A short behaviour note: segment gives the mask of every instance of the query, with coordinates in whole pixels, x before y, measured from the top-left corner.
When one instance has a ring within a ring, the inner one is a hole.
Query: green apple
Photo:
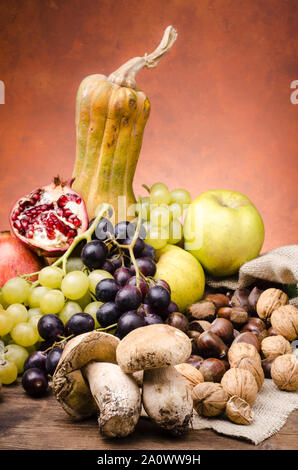
[[[185,249],[194,255],[200,262],[207,272],[216,277],[222,277],[235,274],[242,264],[258,256],[262,247],[264,239],[264,224],[258,211],[250,200],[244,195],[236,191],[222,190],[211,190],[203,193],[193,200],[187,211],[184,224]]]
[[[201,265],[196,258],[182,248],[175,245],[168,244],[163,248],[157,251],[157,268],[155,278],[163,279],[168,283],[171,289],[171,298],[178,306],[180,312],[184,312],[190,305],[202,298],[205,286],[205,277],[203,269]]]

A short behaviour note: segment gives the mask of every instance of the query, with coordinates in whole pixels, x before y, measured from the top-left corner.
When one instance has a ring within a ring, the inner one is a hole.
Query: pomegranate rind
[[[39,271],[44,265],[43,260],[39,258],[36,254],[22,244],[17,238],[13,237],[9,231],[0,232],[0,288],[6,283],[6,281],[20,274],[28,274]],[[29,279],[34,281],[37,277],[36,276]]]

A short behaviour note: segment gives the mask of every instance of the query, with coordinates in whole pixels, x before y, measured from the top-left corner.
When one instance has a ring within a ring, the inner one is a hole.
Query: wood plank
[[[252,450],[263,449],[289,450],[297,448],[298,422],[298,411],[292,413],[284,427],[278,433],[257,446],[248,443],[235,438],[229,438],[218,434],[210,430],[190,431],[184,436],[176,438],[167,435],[159,430],[147,419],[141,418],[133,435],[121,440],[111,440],[105,439],[99,435],[96,417],[82,422],[74,422],[67,416],[51,393],[45,397],[37,399],[32,398],[25,394],[19,383],[9,386],[3,387],[3,396],[0,402],[0,449],[5,450],[12,449],[87,450],[138,449],[167,450],[171,449],[188,450],[224,450],[228,449],[239,450]]]

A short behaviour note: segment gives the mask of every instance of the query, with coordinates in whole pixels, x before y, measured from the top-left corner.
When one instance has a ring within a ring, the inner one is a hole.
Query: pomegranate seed
[[[26,233],[26,237],[29,238],[33,238],[34,233],[32,232],[34,231],[27,231]]]
[[[76,217],[73,221],[73,223],[75,226],[76,227],[80,227],[81,225],[81,221],[77,218]]]
[[[24,220],[21,220],[22,227],[25,229],[29,228],[28,227],[28,221],[23,219]]]
[[[20,220],[16,220],[13,225],[17,230],[21,230],[22,228],[22,226]]]
[[[82,200],[80,197],[77,197],[76,199],[76,203],[79,204],[81,204]]]
[[[70,230],[70,232],[69,230],[66,236],[68,237],[66,238],[72,238],[76,236],[76,232],[74,230]]]

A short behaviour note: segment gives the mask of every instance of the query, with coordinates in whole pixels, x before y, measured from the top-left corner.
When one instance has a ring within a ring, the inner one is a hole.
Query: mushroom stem
[[[138,421],[141,410],[141,397],[139,388],[133,377],[125,374],[117,364],[98,362],[91,362],[84,367],[84,374],[88,381],[91,393],[99,409],[99,415],[98,420],[100,432],[107,437],[125,437],[132,433]]]
[[[190,386],[177,370],[172,366],[158,368],[144,371],[143,388],[143,402],[144,408],[149,417],[155,421],[158,426],[165,430],[170,432],[175,435],[179,435],[186,431],[192,418],[193,410],[193,403]]]

